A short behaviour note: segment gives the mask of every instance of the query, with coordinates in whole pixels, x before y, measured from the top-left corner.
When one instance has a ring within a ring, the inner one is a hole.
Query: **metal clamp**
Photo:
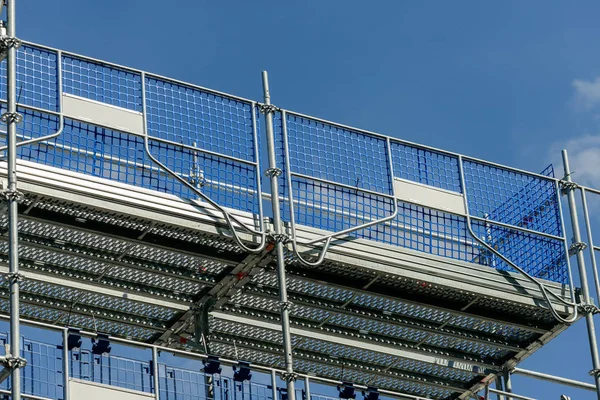
[[[573,242],[569,248],[569,255],[572,256],[576,254],[581,251],[585,250],[587,248],[587,244],[583,242]]]
[[[5,274],[6,279],[10,282],[9,283],[21,282],[24,280],[24,276],[22,275],[23,274],[10,272]]]
[[[13,47],[17,49],[22,45],[22,41],[16,37],[0,36],[0,52],[2,52],[7,50]]]
[[[293,307],[293,303],[289,301],[285,302],[280,302],[280,306],[281,310],[288,310],[288,311]]]
[[[9,124],[15,122],[13,123],[18,123],[22,122],[23,118],[23,117],[20,113],[16,112],[13,113],[9,112],[5,112],[7,113],[3,113],[0,117],[0,120],[5,123]]]
[[[281,243],[285,244],[289,242],[290,240],[289,236],[287,234],[283,233],[278,234],[272,232],[268,232],[267,234],[270,241],[274,243]]]
[[[596,377],[600,376],[600,369],[591,369],[593,370],[589,371],[589,375],[595,377]]]
[[[590,314],[595,315],[599,313],[600,313],[600,308],[593,304],[587,304],[583,303],[578,306],[578,307],[580,311],[586,314]]]
[[[289,382],[297,380],[298,374],[293,372],[291,373],[287,372],[283,372],[281,375],[282,377],[285,382]]]
[[[24,198],[24,194],[21,192],[17,190],[11,190],[8,189],[0,191],[0,196],[4,197],[5,200],[10,202],[11,201],[21,202]]]
[[[282,170],[279,168],[269,168],[265,171],[265,175],[268,177],[277,177],[281,175],[282,174]]]
[[[6,355],[2,363],[6,368],[12,369],[23,368],[27,365],[27,361],[25,358],[13,356],[11,355]]]
[[[560,188],[563,195],[579,187],[579,185],[574,182],[564,180],[560,180],[559,183]]]
[[[273,113],[280,110],[279,108],[271,104],[266,104],[258,103],[258,108],[261,113],[265,114],[269,113]]]

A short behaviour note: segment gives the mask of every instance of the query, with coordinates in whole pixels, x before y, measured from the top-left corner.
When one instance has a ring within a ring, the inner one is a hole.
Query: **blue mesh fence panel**
[[[26,367],[22,369],[22,384],[24,393],[55,399],[63,399],[62,348],[55,345],[51,345],[34,341],[23,339],[22,344],[22,355],[27,361]]]
[[[140,137],[69,119],[65,119],[64,131],[59,137],[51,141],[20,148],[20,158],[56,167],[176,195],[185,198],[197,198],[196,194],[163,171],[148,158],[144,150],[143,141]],[[212,156],[151,140],[150,149],[154,156],[189,182],[200,185],[203,193],[224,206],[257,213],[258,203],[255,192],[257,187],[255,167],[216,156]],[[25,124],[19,124],[19,134],[26,138],[41,132],[53,133],[57,128],[58,122],[56,117],[25,111]]]
[[[339,183],[384,194],[392,194],[392,182],[388,165],[387,145],[385,139],[303,117],[287,114],[286,122],[287,126],[290,163],[292,172],[328,180]]]
[[[71,377],[92,382],[110,385],[128,389],[151,393],[153,385],[153,380],[150,367],[151,363],[110,355],[99,355],[93,354],[88,350],[74,350],[70,352],[71,354],[70,365],[71,373]]]
[[[549,234],[560,236],[562,234],[557,193],[555,183],[551,180],[528,174],[513,171],[475,161],[465,160],[464,164],[465,184],[467,189],[469,206],[471,215],[483,218],[487,216],[490,220],[530,229]]]
[[[529,274],[535,277],[565,284],[568,284],[568,272],[564,250],[564,245],[561,241],[498,226],[492,223],[478,222],[473,222],[473,229],[476,235],[509,260],[524,270]],[[497,269],[513,271],[512,267],[484,247],[480,245],[480,252],[473,261],[483,265],[487,265]]]
[[[392,141],[391,146],[395,177],[432,186],[457,192],[462,192],[459,173],[458,162],[458,157],[398,142]]]
[[[167,366],[163,364],[159,364],[159,394],[161,399],[170,400],[198,400],[210,398],[216,400],[231,400],[236,399],[236,389],[233,381],[229,378],[217,375],[207,375],[203,372],[171,367]],[[206,378],[211,378],[213,382],[208,382]],[[211,397],[208,393],[212,393]]]
[[[146,78],[146,93],[148,128],[148,135],[174,142],[197,147],[214,152],[250,161],[255,161],[255,148],[252,121],[252,107],[250,103],[160,79],[152,78]]]
[[[140,112],[142,111],[142,99],[141,74],[101,63],[66,55],[62,58],[63,78],[63,92],[69,94]]]
[[[30,45],[23,45],[17,50],[16,73],[16,86],[18,103],[25,105],[36,107],[53,111],[58,111],[58,80],[57,53]],[[6,61],[0,64],[0,95],[2,99],[6,99]]]

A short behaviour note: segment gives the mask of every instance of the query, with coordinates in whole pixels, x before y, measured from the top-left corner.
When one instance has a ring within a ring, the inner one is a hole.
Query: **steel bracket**
[[[16,112],[12,113],[10,112],[6,112],[1,115],[0,118],[1,121],[8,124],[11,123],[18,123],[22,122],[23,118],[23,117],[20,113]]]
[[[583,242],[575,242],[571,244],[569,248],[569,255],[573,256],[574,255],[581,251],[585,250],[587,248],[587,244]]]
[[[258,108],[260,112],[264,114],[269,113],[273,113],[280,110],[279,108],[271,104],[266,104],[258,103]]]

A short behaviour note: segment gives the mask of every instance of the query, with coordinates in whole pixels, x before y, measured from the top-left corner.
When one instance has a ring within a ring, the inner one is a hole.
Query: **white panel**
[[[153,399],[154,395],[147,393],[95,383],[82,380],[70,379],[69,386],[71,400],[144,400]]]
[[[65,93],[63,96],[63,102],[62,106],[64,115],[75,119],[134,134],[143,135],[143,118],[142,113],[114,106],[100,102]]]
[[[439,210],[465,215],[466,213],[462,194],[418,183],[395,178],[394,183],[397,199]]]

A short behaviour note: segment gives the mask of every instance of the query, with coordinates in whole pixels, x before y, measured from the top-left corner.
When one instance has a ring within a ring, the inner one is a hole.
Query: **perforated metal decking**
[[[130,69],[28,43],[19,49],[17,79],[21,89],[19,134],[23,140],[51,135],[51,140],[19,147],[19,190],[25,195],[19,206],[20,261],[24,277],[21,296],[23,317],[60,326],[73,326],[136,340],[220,355],[278,368],[284,368],[280,314],[281,306],[289,308],[294,371],[432,399],[465,398],[552,339],[568,325],[556,320],[575,314],[558,181],[551,170],[533,174],[351,128]],[[267,169],[260,158],[261,111],[274,115],[277,167],[268,173],[281,174],[279,192],[285,234],[277,236],[262,208],[261,174]],[[288,303],[280,304],[273,241],[285,241]],[[7,311],[7,291],[1,290],[0,310]],[[6,241],[2,241],[2,272],[6,272]],[[0,228],[6,230],[6,218],[1,218]]]

